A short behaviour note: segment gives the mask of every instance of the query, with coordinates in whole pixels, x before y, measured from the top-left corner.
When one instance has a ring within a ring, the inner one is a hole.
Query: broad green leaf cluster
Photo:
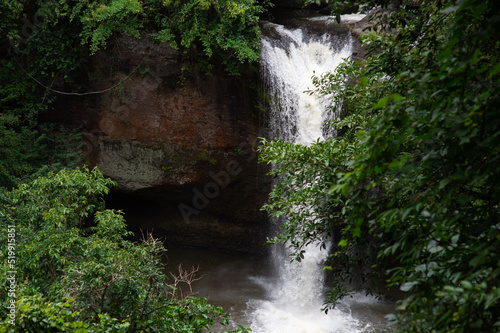
[[[71,74],[71,70],[76,70],[82,58],[105,47],[110,37],[115,33],[130,34],[138,38],[143,34],[150,34],[157,37],[159,41],[166,42],[195,59],[193,63],[208,71],[215,62],[222,62],[230,73],[237,74],[243,65],[255,62],[259,57],[259,15],[265,11],[268,1],[247,0],[190,0],[186,1],[170,0],[148,0],[144,1],[132,0],[61,0],[39,1],[13,0],[0,3],[0,12],[2,19],[0,26],[0,35],[9,39],[13,48],[17,51],[40,56],[31,60],[44,66],[51,66],[59,69],[59,74]]]
[[[205,299],[189,297],[181,299],[176,297],[176,286],[169,284],[161,260],[161,255],[165,250],[161,242],[149,236],[140,243],[128,241],[129,236],[123,216],[120,211],[105,209],[103,197],[115,183],[105,178],[98,169],[81,168],[73,170],[64,169],[47,177],[40,177],[30,183],[25,183],[8,192],[0,192],[0,246],[7,251],[1,252],[0,277],[3,285],[0,291],[0,332],[173,332],[205,332],[217,321],[228,322],[223,309],[209,305]],[[11,313],[12,301],[15,305],[15,317]],[[237,332],[245,332],[244,327]]]
[[[304,245],[314,241],[326,242],[334,236],[335,246],[326,268],[334,279],[333,289],[328,293],[326,308],[333,306],[339,299],[356,290],[370,290],[375,284],[399,288],[408,294],[398,303],[397,312],[388,318],[398,332],[500,332],[500,113],[498,109],[500,102],[500,8],[495,1],[424,1],[403,1],[387,10],[379,10],[377,32],[364,35],[363,40],[368,49],[367,58],[356,62],[348,61],[334,73],[327,73],[315,78],[317,91],[327,94],[335,91],[338,102],[343,101],[342,117],[331,124],[338,137],[306,147],[278,141],[265,143],[261,150],[261,160],[277,165],[272,174],[281,179],[265,208],[274,216],[287,215],[281,235],[270,241],[290,243],[297,259],[301,258]]]
[[[211,71],[214,64],[209,61],[213,58],[219,59],[229,73],[236,74],[241,70],[242,64],[255,63],[260,58],[260,38],[259,17],[265,10],[266,1],[246,0],[197,0],[185,1],[172,0],[168,1],[151,1],[152,14],[159,27],[157,38],[163,42],[168,42],[175,48],[179,48],[188,51],[194,47],[198,51],[197,60],[201,67]]]

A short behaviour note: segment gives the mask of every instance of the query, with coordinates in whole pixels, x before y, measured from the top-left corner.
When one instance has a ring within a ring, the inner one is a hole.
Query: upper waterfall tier
[[[269,99],[269,119],[272,137],[306,145],[330,135],[324,129],[324,122],[335,116],[327,111],[330,104],[331,96],[319,96],[315,93],[307,92],[313,90],[312,76],[334,71],[339,64],[352,53],[352,44],[350,36],[344,37],[333,36],[326,34],[319,36],[307,34],[301,29],[289,30],[280,25],[269,24],[268,28],[273,29],[272,37],[263,36],[262,45],[261,74],[264,84],[265,94]]]

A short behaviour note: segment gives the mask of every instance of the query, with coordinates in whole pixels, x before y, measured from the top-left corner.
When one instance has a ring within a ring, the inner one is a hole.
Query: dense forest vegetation
[[[2,245],[4,249],[0,273],[4,286],[1,292],[3,322],[0,327],[1,332],[203,332],[217,321],[228,323],[222,308],[208,305],[204,298],[178,297],[180,283],[190,283],[190,271],[179,276],[177,284],[168,282],[161,256],[165,250],[161,242],[149,235],[145,235],[140,243],[128,241],[125,237],[130,236],[121,212],[104,208],[103,197],[115,183],[105,178],[98,169],[63,170],[21,185],[13,191],[1,193],[2,206],[0,211],[2,234]],[[236,332],[245,332],[243,327]]]
[[[263,142],[261,160],[278,166],[272,173],[282,181],[272,191],[267,209],[272,216],[288,215],[282,234],[269,242],[287,242],[299,261],[307,243],[325,242],[334,234],[337,243],[325,268],[335,280],[324,309],[332,308],[339,299],[359,289],[374,293],[373,286],[382,284],[410,292],[389,320],[399,332],[500,332],[500,167],[500,64],[500,9],[494,0],[427,1],[349,0],[331,3],[337,10],[357,4],[380,8],[375,32],[361,36],[369,52],[363,60],[346,62],[334,73],[325,73],[315,78],[316,93],[334,95],[343,116],[331,124],[338,137],[306,147],[280,141]],[[183,53],[188,67],[209,73],[217,63],[222,63],[229,73],[237,75],[242,67],[259,59],[259,17],[269,2],[249,0],[105,0],[4,0],[0,4],[0,245],[2,249],[0,304],[0,332],[201,332],[216,321],[227,321],[222,309],[208,305],[204,299],[176,297],[175,286],[168,283],[159,259],[164,247],[149,235],[141,242],[130,242],[122,213],[104,208],[103,197],[115,183],[104,178],[99,170],[82,167],[78,134],[38,120],[41,113],[52,110],[59,92],[90,93],[85,73],[88,60],[116,33],[149,34],[157,43],[168,43]]]
[[[305,244],[328,241],[333,233],[338,242],[326,268],[334,278],[333,288],[328,294],[326,309],[333,307],[339,299],[357,290],[373,291],[373,282],[399,288],[409,294],[398,305],[398,312],[388,317],[395,330],[402,332],[500,332],[500,111],[500,8],[496,1],[464,0],[459,1],[405,1],[389,6],[390,1],[345,1],[340,4],[379,4],[392,10],[379,10],[376,31],[361,37],[369,52],[363,60],[346,62],[334,73],[326,73],[315,77],[316,93],[333,94],[344,116],[330,124],[337,132],[337,137],[305,147],[280,141],[264,142],[260,156],[262,160],[280,166],[271,172],[282,180],[272,191],[267,209],[274,216],[288,215],[281,234],[269,242],[287,242],[294,251],[292,256],[299,261],[303,256]]]
[[[183,54],[186,69],[210,73],[216,64],[221,64],[229,74],[237,75],[243,66],[256,62],[259,57],[259,16],[268,1],[240,0],[234,1],[94,0],[6,0],[0,2],[0,218],[2,256],[0,274],[3,286],[0,292],[0,332],[204,332],[215,322],[227,323],[227,317],[221,308],[208,305],[203,298],[179,297],[178,286],[167,279],[161,260],[164,249],[162,244],[147,234],[141,242],[130,242],[122,212],[105,209],[103,197],[116,184],[104,178],[99,170],[82,168],[83,158],[79,152],[80,141],[79,134],[40,120],[40,115],[52,112],[60,95],[94,94],[89,85],[88,65],[95,52],[106,47],[108,41],[117,33],[133,35],[138,38],[147,33],[156,43],[168,43]],[[176,281],[181,282],[195,272],[185,271]],[[238,332],[247,331],[240,326]]]

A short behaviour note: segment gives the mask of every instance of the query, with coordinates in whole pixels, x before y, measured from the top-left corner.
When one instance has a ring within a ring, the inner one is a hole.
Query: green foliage
[[[260,32],[258,15],[264,11],[264,5],[259,5],[257,0],[233,0],[207,1],[192,0],[188,1],[160,1],[152,1],[151,5],[154,6],[155,19],[160,27],[157,36],[160,41],[167,41],[175,48],[180,48],[186,51],[191,51],[194,47],[197,51],[198,60],[202,62],[202,68],[209,70],[213,67],[212,58],[220,59],[230,73],[237,74],[242,64],[256,62],[260,56]]]
[[[39,91],[36,83],[25,77],[22,71],[13,64],[3,59],[0,62],[0,166],[0,187],[12,187],[21,182],[31,180],[49,171],[56,171],[63,167],[76,167],[81,163],[82,159],[79,152],[79,136],[64,129],[50,124],[39,124],[37,119],[40,112],[46,111],[52,102],[52,98],[48,92]]]
[[[0,34],[11,39],[11,43],[17,51],[35,56],[31,59],[40,64],[43,74],[50,74],[46,67],[57,68],[57,74],[70,74],[78,68],[82,59],[106,46],[108,39],[116,32],[131,34],[140,39],[141,33],[150,33],[162,42],[168,42],[173,46],[194,57],[193,63],[210,73],[214,62],[222,62],[230,74],[237,74],[245,64],[252,63],[258,60],[260,43],[259,14],[263,13],[268,1],[246,0],[200,1],[201,0],[179,1],[149,0],[145,1],[131,0],[83,1],[85,0],[41,1],[28,5],[23,0],[13,1],[1,5],[1,13],[5,18],[0,26]],[[88,49],[79,48],[78,44],[88,45]],[[22,16],[28,17],[20,22]]]
[[[117,319],[109,317],[109,314],[98,314],[98,321],[89,324],[81,320],[80,313],[71,310],[72,299],[65,302],[51,302],[44,298],[39,294],[32,296],[26,296],[20,299],[17,303],[19,319],[13,326],[5,322],[0,328],[0,332],[10,333],[21,332],[64,332],[93,333],[108,332],[125,333],[130,325],[128,322],[119,323]]]
[[[332,124],[338,131],[339,137],[305,148],[282,143],[267,143],[262,150],[262,160],[280,165],[273,173],[285,177],[274,191],[266,208],[274,215],[291,214],[290,222],[285,222],[283,234],[273,241],[289,240],[299,258],[302,246],[316,237],[323,241],[337,228],[341,228],[341,236],[328,264],[337,282],[328,296],[330,306],[353,289],[365,286],[349,284],[356,278],[386,280],[388,286],[399,286],[401,290],[411,292],[397,307],[402,310],[388,318],[399,332],[498,332],[500,307],[500,171],[498,167],[500,152],[500,114],[497,109],[500,101],[500,69],[498,62],[500,51],[500,8],[492,1],[467,0],[456,3],[452,1],[423,1],[420,6],[409,6],[404,2],[392,11],[386,12],[379,25],[384,32],[391,28],[393,32],[364,35],[370,53],[365,61],[343,65],[337,74],[325,74],[315,80],[318,90],[325,93],[337,91],[337,99],[344,99],[344,118]],[[308,211],[296,213],[294,207],[302,201],[308,203]],[[311,222],[317,216],[322,220]]]
[[[94,1],[86,3],[81,1],[72,9],[71,18],[78,18],[84,27],[81,33],[84,43],[90,44],[90,49],[93,54],[100,48],[106,46],[106,40],[116,31],[127,33],[139,37],[139,29],[143,26],[141,21],[134,18],[143,13],[142,3],[136,0],[113,0],[104,2]],[[82,13],[78,12],[82,9]]]
[[[70,77],[75,76],[81,63],[80,54],[66,20],[61,20],[59,25],[48,18],[55,13],[49,9],[54,2],[40,2],[40,4],[12,0],[0,3],[0,13],[1,17],[0,32],[2,43],[0,65],[0,186],[12,187],[21,182],[29,181],[50,171],[56,171],[63,167],[75,167],[81,165],[82,159],[79,153],[79,136],[51,124],[39,124],[39,114],[50,111],[55,101],[54,95],[42,87],[41,83],[55,88],[64,81],[70,81]],[[38,9],[35,15],[34,6]]]
[[[169,285],[161,261],[161,255],[165,250],[158,240],[148,237],[138,244],[125,240],[129,235],[121,212],[105,209],[102,198],[114,184],[111,180],[105,179],[99,169],[64,170],[19,186],[11,192],[1,192],[0,225],[1,236],[0,245],[4,248],[12,244],[7,237],[15,228],[14,263],[7,257],[9,252],[2,252],[0,275],[4,285],[0,292],[2,326],[0,332],[176,332],[203,332],[218,320],[225,320],[226,316],[221,308],[208,305],[205,299],[191,298],[179,299],[175,297],[175,286]],[[16,307],[15,318],[8,317],[11,296],[9,277],[16,270]],[[15,320],[13,326],[8,320]]]
[[[138,37],[145,26],[157,30],[153,34],[160,42],[169,42],[174,48],[183,50],[187,55],[196,52],[196,64],[207,72],[211,71],[214,58],[222,62],[230,73],[237,74],[243,64],[252,63],[258,60],[259,56],[260,37],[259,20],[258,15],[264,11],[264,7],[255,0],[242,0],[202,1],[198,0],[182,1],[174,1],[152,0],[141,2],[134,0],[111,0],[104,4],[99,2],[80,2],[71,12],[72,19],[79,17],[83,27],[81,34],[85,43],[89,43],[92,54],[106,44],[106,40],[116,31],[129,33]]]

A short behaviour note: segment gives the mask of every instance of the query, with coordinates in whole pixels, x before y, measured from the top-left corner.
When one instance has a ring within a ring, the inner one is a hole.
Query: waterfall
[[[352,54],[352,43],[350,37],[342,38],[325,34],[320,37],[308,36],[302,29],[288,30],[280,25],[273,25],[273,31],[279,36],[275,39],[264,36],[262,40],[262,48],[261,73],[265,92],[268,96],[269,120],[272,138],[277,138],[303,145],[308,145],[319,139],[323,140],[329,133],[324,133],[323,126],[327,120],[331,119],[336,116],[325,111],[331,98],[303,92],[313,89],[312,76],[332,71],[346,58]]]
[[[308,145],[318,140],[323,140],[330,135],[324,127],[325,121],[336,116],[327,112],[327,107],[331,98],[303,92],[313,89],[312,76],[335,70],[340,63],[352,54],[351,37],[341,38],[325,34],[320,37],[310,36],[301,29],[290,30],[275,24],[270,24],[265,28],[272,29],[272,38],[264,36],[262,42],[261,74],[269,106],[270,136],[303,145]],[[300,262],[289,262],[287,250],[276,248],[273,255],[276,266],[276,279],[272,282],[267,282],[268,299],[249,302],[252,321],[251,326],[254,332],[263,333],[313,333],[358,332],[363,326],[348,313],[337,310],[330,311],[327,315],[320,311],[323,301],[322,295],[324,282],[322,267],[327,255],[327,250],[321,251],[318,246],[310,245],[306,248],[305,258]]]

